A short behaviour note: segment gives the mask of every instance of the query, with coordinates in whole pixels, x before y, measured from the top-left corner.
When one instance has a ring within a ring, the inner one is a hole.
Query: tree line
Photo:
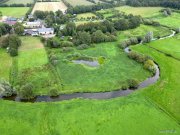
[[[180,1],[178,0],[127,0],[126,3],[127,5],[139,7],[139,6],[143,6],[147,7],[148,6],[160,6],[173,8],[180,9]]]

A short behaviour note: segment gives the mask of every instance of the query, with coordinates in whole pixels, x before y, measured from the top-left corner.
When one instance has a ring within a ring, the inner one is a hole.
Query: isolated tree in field
[[[21,44],[21,41],[17,35],[10,35],[8,39],[9,39],[9,43],[8,48],[9,46],[9,52],[11,56],[17,56],[18,54],[18,48]]]
[[[148,32],[144,38],[143,43],[147,43],[151,42],[151,41],[153,38],[153,32]]]
[[[14,26],[14,30],[16,34],[21,35],[24,33],[24,28],[22,24],[20,23],[16,23]]]

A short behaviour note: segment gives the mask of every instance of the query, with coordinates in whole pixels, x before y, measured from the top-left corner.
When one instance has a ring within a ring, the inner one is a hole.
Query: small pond
[[[98,61],[96,60],[91,61],[85,60],[72,60],[73,63],[78,64],[83,64],[87,66],[94,67],[98,67],[100,65]]]

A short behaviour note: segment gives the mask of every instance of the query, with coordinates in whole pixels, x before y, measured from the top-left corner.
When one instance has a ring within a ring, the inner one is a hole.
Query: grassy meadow
[[[45,49],[44,49],[43,45],[40,40],[39,38],[33,37],[21,37],[22,43],[22,44],[19,50],[18,61],[18,67],[20,70],[23,69],[37,67],[41,66],[45,64],[47,64],[48,61]]]
[[[5,135],[7,134],[20,135],[26,133],[26,135],[57,135],[64,134],[62,135],[83,134],[90,135],[94,134],[98,135],[107,134],[111,134],[116,135],[123,134],[130,135],[128,134],[149,135],[159,135],[167,131],[165,130],[170,130],[178,134],[180,133],[180,128],[178,124],[168,115],[161,110],[155,105],[142,96],[137,94],[132,94],[131,96],[120,98],[108,100],[93,100],[79,99],[68,101],[53,103],[38,103],[34,104],[30,103],[18,103],[0,100],[1,107],[0,112],[0,127],[1,133]]]
[[[170,39],[166,39],[152,42],[149,44],[148,44],[149,46],[161,51],[176,58],[180,59],[180,43],[179,45],[180,41],[180,35],[178,35]]]
[[[160,106],[166,110],[172,115],[179,121],[180,121],[180,107],[179,109],[180,104],[179,100],[180,96],[180,92],[179,90],[180,86],[179,79],[178,79],[180,75],[179,69],[180,65],[180,61],[177,60],[173,58],[167,56],[151,48],[150,48],[146,45],[138,45],[140,46],[136,46],[132,47],[132,49],[137,51],[148,55],[152,57],[153,57],[160,67],[161,74],[160,79],[156,84],[145,89],[147,90],[142,91],[143,94],[149,98],[154,101]],[[180,42],[176,42],[177,45]],[[162,45],[163,41],[160,45]]]
[[[56,55],[62,60],[58,63],[57,68],[59,75],[61,77],[64,88],[62,92],[64,93],[75,92],[89,92],[108,91],[113,90],[120,89],[123,84],[124,86],[124,82],[129,79],[135,78],[140,81],[142,81],[146,79],[150,74],[148,71],[144,70],[142,65],[137,63],[134,61],[129,59],[125,53],[116,46],[116,43],[103,43],[101,44],[97,44],[96,47],[83,50],[75,50],[74,52],[70,53],[59,53],[58,49],[57,51],[56,49]],[[75,64],[71,62],[64,62],[63,59],[65,59],[69,54],[78,53],[92,57],[98,58],[102,56],[105,57],[105,63],[95,68],[90,68],[90,67],[78,64]]]
[[[134,29],[128,30],[127,30],[119,32],[119,38],[117,38],[121,41],[119,42],[123,41],[120,39],[124,38],[137,37],[143,37],[148,33],[146,32],[151,32],[149,31],[153,32],[154,38],[156,38],[160,36],[161,37],[163,37],[171,34],[172,32],[167,28],[159,26],[156,27],[148,25],[139,25],[141,26]]]
[[[12,63],[12,59],[6,51],[6,49],[0,49],[0,65],[1,63],[0,70],[0,79],[10,80],[9,79],[9,74]]]
[[[78,14],[76,18],[78,19],[85,18],[87,19],[89,17],[96,17],[96,15],[92,13],[85,13],[81,14]]]
[[[151,17],[159,15],[159,11],[164,8],[160,7],[133,7],[127,6],[123,6],[121,7],[114,8],[119,11],[124,12],[127,14],[140,15],[143,17]]]
[[[80,0],[74,1],[76,0],[66,0],[70,5],[74,7],[77,6],[82,6],[82,5],[86,6],[90,5],[94,5],[95,4],[86,0]]]
[[[0,7],[0,11],[1,11],[3,16],[8,16],[15,17],[19,18],[24,16],[29,9],[29,7]]]

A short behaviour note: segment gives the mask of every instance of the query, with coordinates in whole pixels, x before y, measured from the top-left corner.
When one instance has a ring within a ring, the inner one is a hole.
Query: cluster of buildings
[[[53,35],[54,33],[54,28],[46,28],[41,20],[35,20],[37,21],[29,22],[24,23],[25,30],[24,31],[24,35],[29,35],[34,36],[43,35],[41,36],[46,35]]]
[[[11,26],[15,25],[18,22],[23,23],[24,29],[25,27],[24,31],[24,35],[38,36],[42,36],[49,37],[47,36],[51,37],[54,36],[54,28],[46,28],[43,22],[43,21],[40,20],[30,21],[23,22],[24,18],[19,18],[9,17],[3,16],[2,20],[0,21],[7,24]],[[32,16],[28,16],[29,19]]]

